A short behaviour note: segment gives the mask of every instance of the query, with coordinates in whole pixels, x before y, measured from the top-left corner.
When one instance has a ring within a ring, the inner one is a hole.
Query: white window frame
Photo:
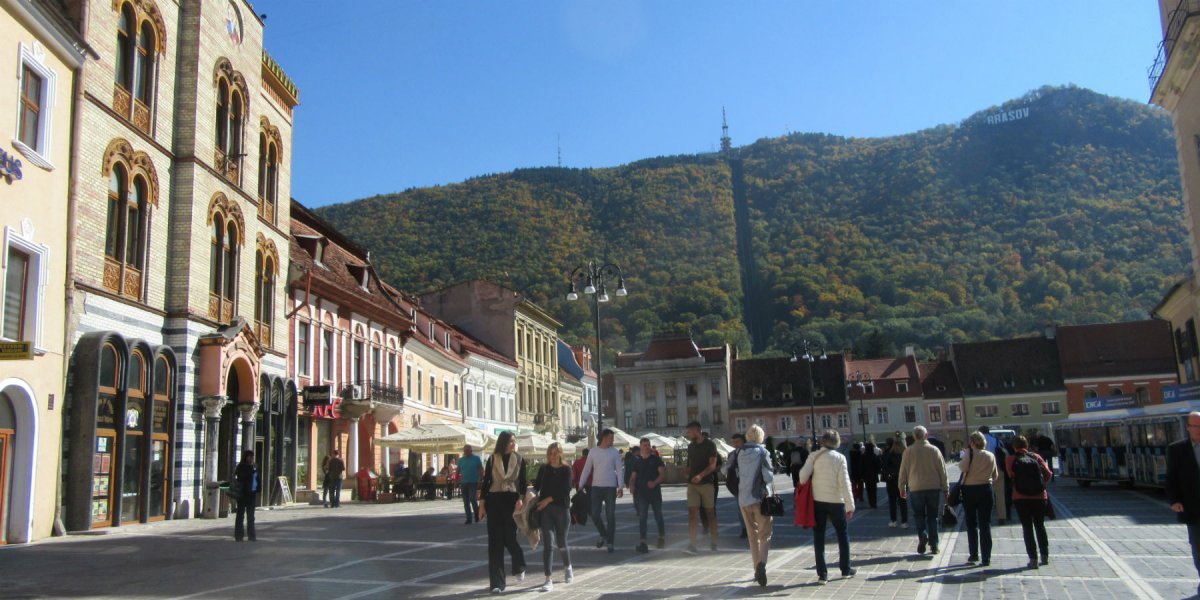
[[[1027,416],[1031,415],[1029,403],[1025,402],[1019,403],[1011,403],[1010,408],[1011,415],[1015,417],[1022,416]],[[1023,407],[1023,411],[1018,413],[1018,407]]]
[[[17,76],[17,96],[13,145],[19,151],[33,164],[47,170],[51,170],[55,168],[50,159],[52,148],[52,126],[57,84],[57,77],[55,72],[44,64],[46,51],[42,44],[36,43],[31,47],[20,42]],[[38,137],[41,148],[31,148],[19,140],[19,129],[22,107],[19,95],[22,88],[23,67],[27,66],[43,78],[42,95],[43,103],[39,110],[39,128]]]
[[[942,405],[933,404],[928,406],[929,420],[932,423],[942,423],[943,416]]]
[[[999,415],[998,405],[994,404],[988,404],[984,405],[976,405],[975,409],[976,418],[997,418]],[[983,414],[985,413],[991,413],[989,414]]]
[[[788,415],[784,415],[779,418],[780,431],[787,432],[794,431],[795,422],[794,418]]]
[[[31,341],[38,356],[46,352],[42,345],[44,320],[42,314],[45,303],[45,288],[48,277],[50,251],[49,247],[34,242],[20,235],[14,229],[6,227],[4,235],[4,254],[0,259],[3,263],[4,274],[7,275],[9,249],[13,248],[29,256],[28,275],[25,285],[26,313],[23,318],[23,327],[28,340],[10,340],[0,337],[7,341]],[[0,312],[4,306],[0,303]]]
[[[1055,400],[1053,401],[1043,401],[1041,405],[1042,415],[1058,415],[1062,414],[1060,401]],[[1055,408],[1053,412],[1047,411],[1047,407],[1051,405]]]
[[[903,381],[899,382],[896,382],[896,389],[897,393],[907,393],[909,390],[909,386],[907,381]]]
[[[838,415],[838,429],[846,429],[850,427],[850,414],[847,412],[839,412]]]
[[[875,424],[890,424],[890,407],[885,405],[883,406],[877,406],[875,413]]]
[[[822,428],[827,429],[831,429],[833,426],[833,419],[831,413],[822,413],[820,417],[821,421]]]
[[[748,422],[747,418],[743,417],[738,417],[734,419],[735,423],[735,430],[739,432],[743,432],[748,429]]]
[[[946,417],[949,423],[958,423],[963,421],[963,406],[959,403],[953,403],[946,406]],[[958,416],[956,420],[953,415],[957,412]]]
[[[296,364],[297,376],[312,377],[311,369],[312,337],[312,327],[310,321],[297,320],[296,339],[294,352],[298,359]],[[302,329],[307,334],[305,350],[303,357],[299,349]]]

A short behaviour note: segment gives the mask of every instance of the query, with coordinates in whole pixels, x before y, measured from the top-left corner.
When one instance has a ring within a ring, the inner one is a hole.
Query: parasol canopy
[[[423,423],[384,437],[376,437],[374,441],[376,445],[383,447],[400,448],[423,453],[453,453],[461,451],[462,447],[467,444],[487,452],[496,439],[484,431],[468,423]]]

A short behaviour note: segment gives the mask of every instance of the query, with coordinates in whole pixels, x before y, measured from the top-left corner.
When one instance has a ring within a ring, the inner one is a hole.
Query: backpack
[[[731,495],[737,496],[740,479],[738,471],[738,455],[741,449],[736,449],[729,456],[730,466],[726,474],[726,479],[725,484],[727,489]]]
[[[1032,453],[1026,452],[1016,457],[1012,465],[1014,489],[1024,496],[1041,496],[1045,491],[1042,468],[1039,462]]]

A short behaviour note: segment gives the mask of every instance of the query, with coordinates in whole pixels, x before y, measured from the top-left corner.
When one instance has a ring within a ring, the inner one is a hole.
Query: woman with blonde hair
[[[573,582],[573,570],[567,540],[567,536],[570,523],[568,498],[572,484],[571,467],[564,462],[562,448],[559,442],[554,442],[547,448],[546,463],[540,467],[533,486],[538,495],[536,510],[540,511],[541,536],[543,544],[543,560],[545,580],[541,591],[548,592],[553,590],[552,574],[553,540],[559,549],[565,571],[565,583]]]
[[[506,586],[506,577],[504,569],[504,554],[506,549],[512,557],[512,570],[518,581],[523,581],[526,568],[524,553],[517,539],[517,528],[513,514],[522,506],[527,487],[524,461],[517,451],[516,441],[512,433],[506,431],[499,434],[494,452],[488,459],[480,489],[479,514],[481,519],[486,519],[488,536],[488,566],[491,592],[495,594],[503,592]]]
[[[855,507],[846,459],[837,449],[840,445],[840,437],[837,431],[829,429],[820,438],[821,449],[813,453],[800,472],[798,479],[801,484],[812,480],[813,510],[815,519],[814,534],[814,548],[819,585],[824,585],[828,580],[828,573],[824,554],[826,522],[831,521],[837,536],[839,548],[839,565],[843,578],[853,577],[857,570],[850,567],[850,551],[847,530],[847,520],[852,517]]]
[[[755,571],[755,579],[761,587],[766,585],[766,563],[773,531],[772,517],[763,515],[760,507],[762,499],[773,490],[774,469],[770,455],[762,445],[765,438],[764,431],[757,425],[752,425],[745,433],[746,442],[736,451],[736,466],[734,460],[728,460],[721,470],[727,477],[730,469],[736,469],[739,482],[737,492],[738,503],[747,534],[752,561]]]
[[[969,554],[967,564],[979,563],[983,566],[989,566],[992,547],[992,539],[990,529],[990,520],[993,507],[993,483],[999,475],[994,454],[986,450],[986,440],[981,432],[976,431],[969,436],[969,447],[960,468],[963,475],[961,485],[962,503],[965,514],[965,525],[968,534]]]

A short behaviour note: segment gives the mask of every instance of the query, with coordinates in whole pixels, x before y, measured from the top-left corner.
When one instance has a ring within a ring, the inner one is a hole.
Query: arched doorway
[[[238,408],[243,399],[241,377],[237,363],[231,366],[226,381],[225,394],[228,400],[221,410],[219,425],[217,453],[217,481],[231,481],[237,463],[240,458],[238,448],[238,434],[240,419]]]

